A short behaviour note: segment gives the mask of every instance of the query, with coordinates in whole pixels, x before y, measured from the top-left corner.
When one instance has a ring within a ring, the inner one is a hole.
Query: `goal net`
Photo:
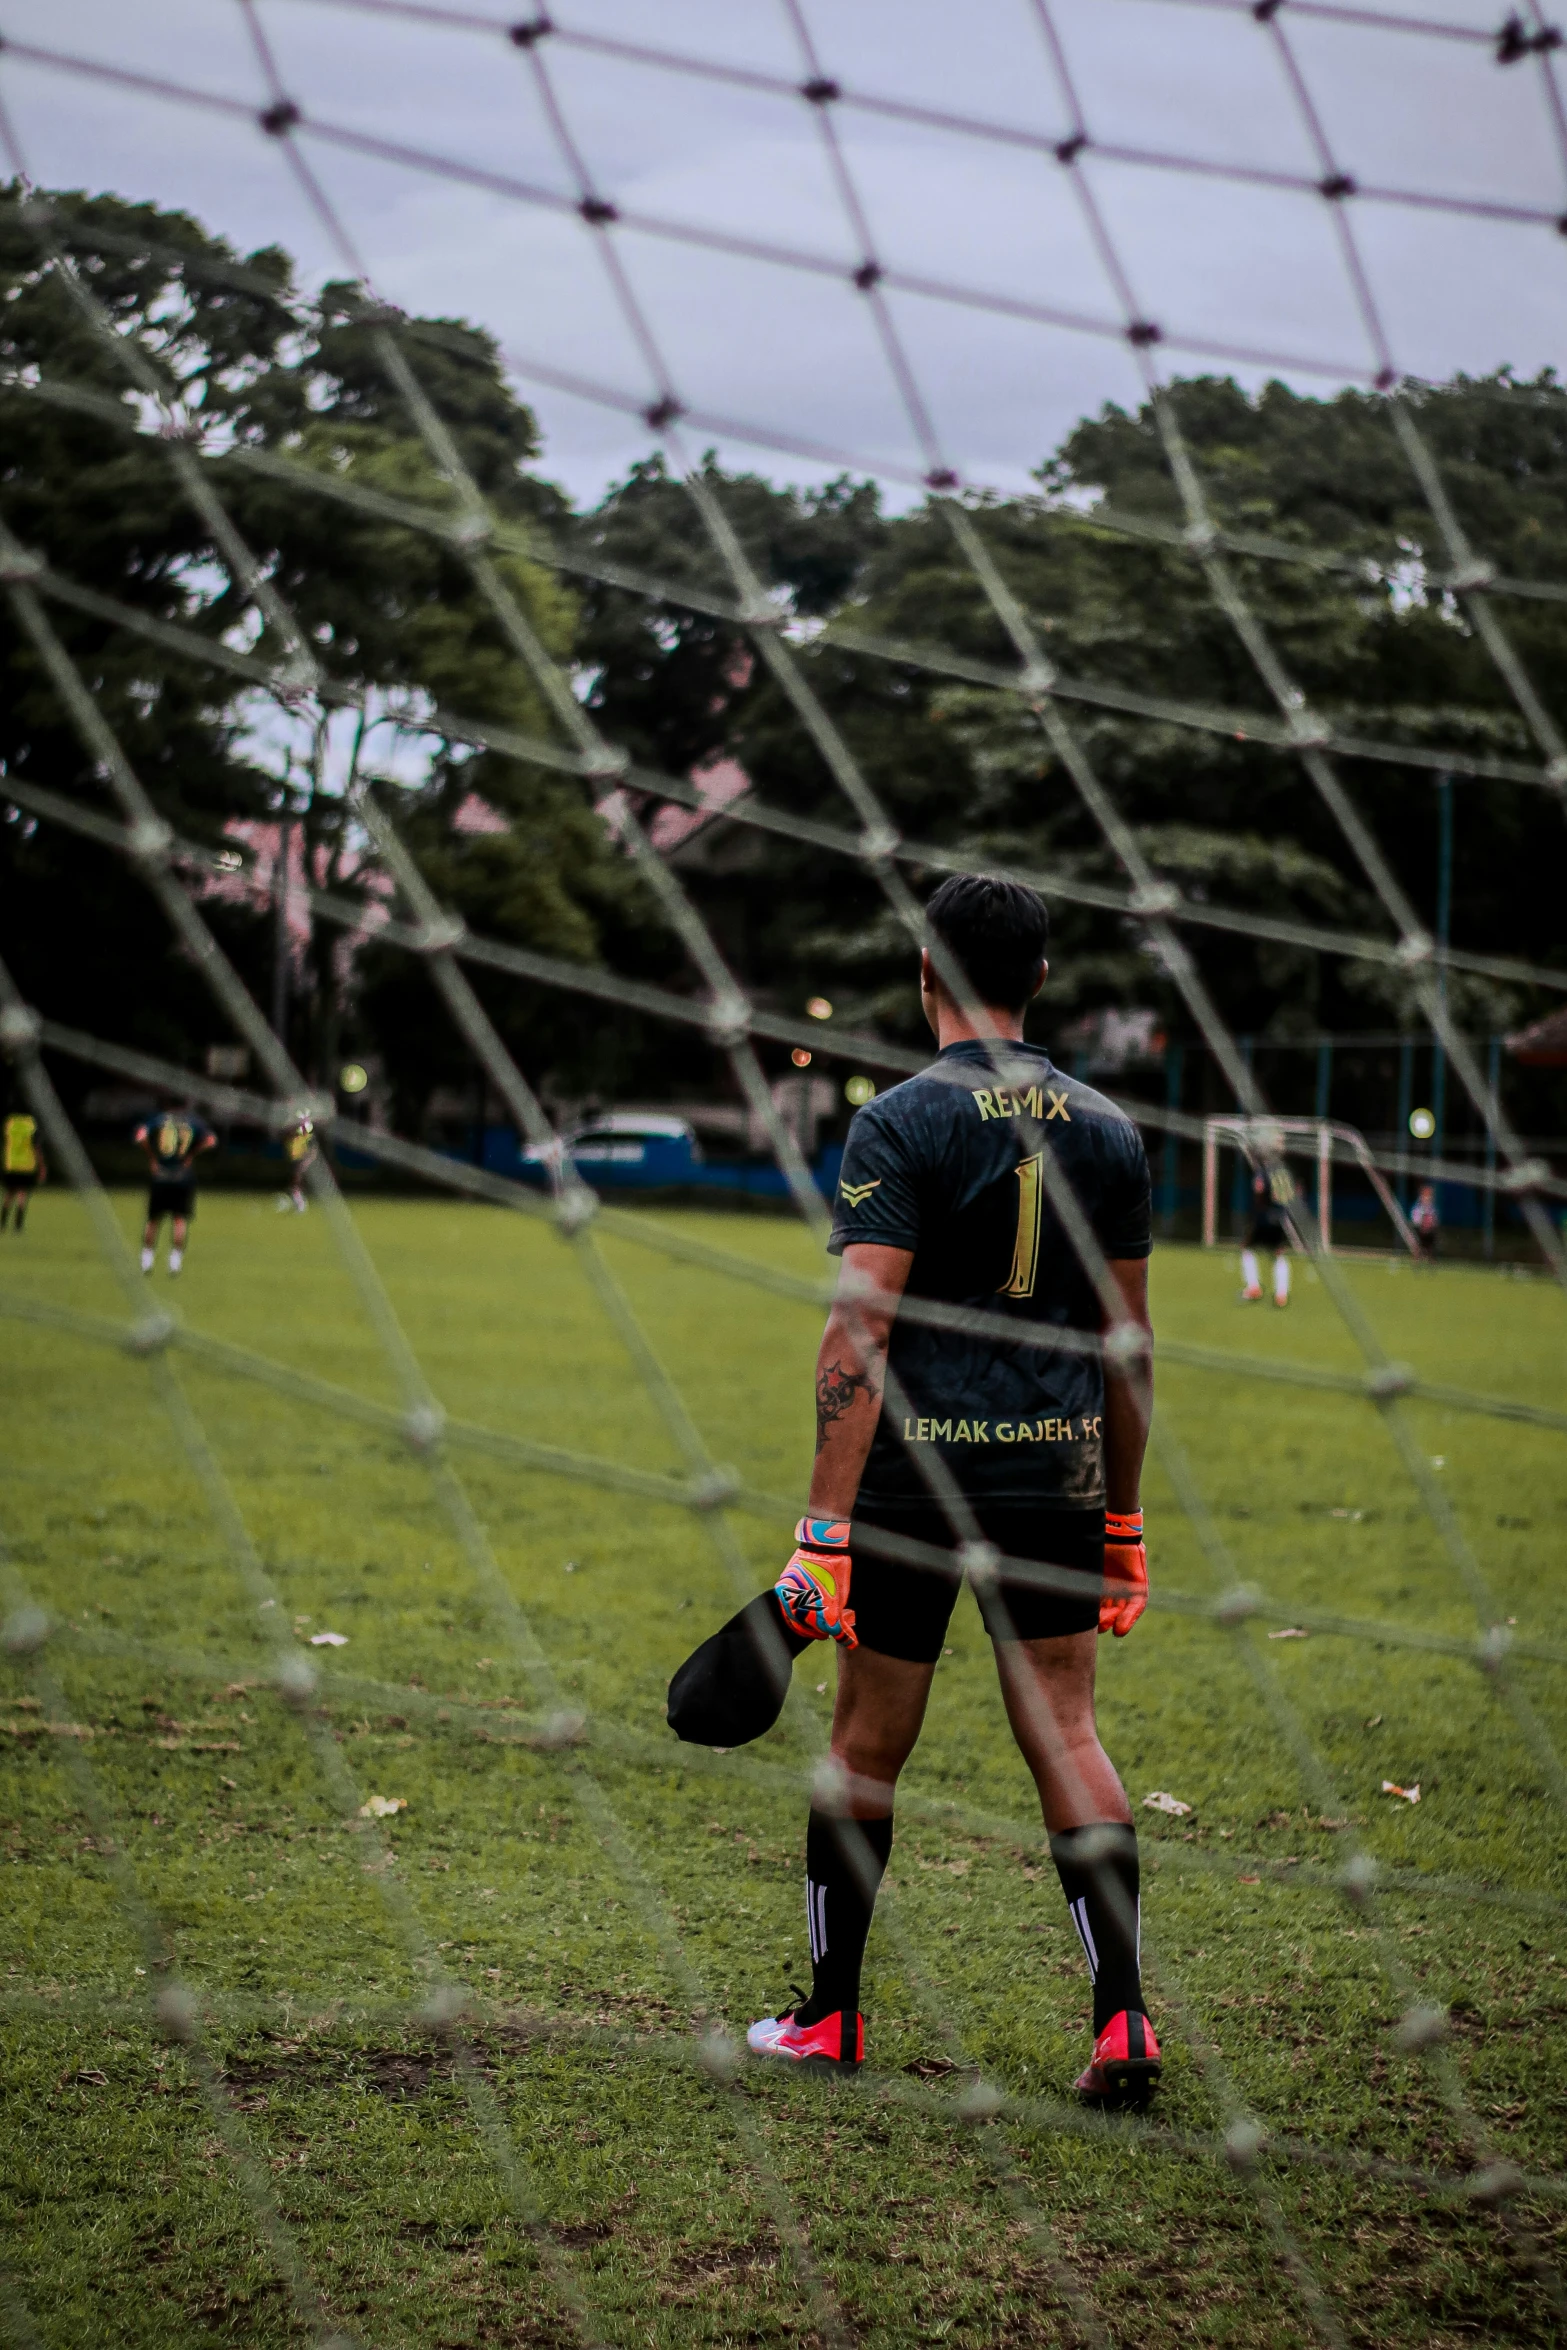
[[[1318,1634],[1464,1671],[1526,1761],[1540,1838],[1567,1797],[1549,1706],[1519,1665],[1560,1655],[1517,1632],[1417,1418],[1435,1400],[1560,1443],[1560,1397],[1499,1398],[1409,1367],[1381,1335],[1334,1240],[1334,1181],[1353,1174],[1412,1250],[1398,1161],[1357,1127],[1269,1101],[1242,1033],[1251,969],[1281,957],[1305,994],[1324,974],[1381,990],[1437,1050],[1475,1150],[1453,1173],[1515,1214],[1532,1263],[1564,1280],[1559,1177],[1507,1114],[1465,988],[1535,1011],[1564,984],[1559,955],[1474,944],[1423,912],[1377,812],[1413,768],[1483,799],[1522,835],[1567,796],[1560,684],[1547,632],[1567,585],[1491,554],[1490,478],[1448,437],[1387,223],[1433,218],[1486,238],[1556,236],[1560,187],[1477,191],[1444,146],[1436,180],[1374,176],[1339,129],[1348,83],[1323,44],[1358,27],[1383,120],[1404,108],[1405,72],[1462,72],[1465,121],[1484,118],[1497,175],[1514,93],[1528,81],[1555,168],[1565,164],[1558,36],[1537,12],[1436,24],[1397,10],[1214,6],[1201,19],[1210,71],[1235,42],[1255,43],[1288,112],[1291,161],[1117,128],[1114,75],[1078,71],[1078,16],[1038,1],[1027,17],[1046,97],[1026,118],[1002,68],[949,103],[896,68],[898,37],[835,62],[832,29],[785,5],[777,39],[362,0],[336,11],[366,51],[414,24],[422,56],[473,43],[486,76],[516,75],[539,176],[354,106],[351,77],[293,80],[289,40],[331,10],[244,5],[221,87],[186,67],[171,12],[127,64],[113,40],[31,19],[0,51],[11,329],[0,396],[21,450],[0,488],[5,655],[20,698],[0,779],[8,842],[51,843],[79,882],[95,1019],[37,989],[24,904],[0,945],[0,1044],[55,1179],[73,1188],[121,1304],[112,1314],[6,1268],[0,1305],[23,1361],[33,1331],[120,1351],[167,1422],[257,1642],[256,1681],[286,1710],[302,1771],[351,1830],[386,1933],[419,1984],[409,2027],[446,2048],[475,2144],[534,2248],[561,2340],[609,2339],[583,2248],[548,2225],[548,2193],[481,2049],[494,2018],[434,1881],[414,1899],[396,1869],[397,1803],[366,1784],[340,1730],[367,1699],[295,1622],[276,1564],[207,1428],[220,1380],[413,1463],[516,1692],[503,1719],[579,1822],[645,1945],[659,1953],[680,2057],[712,2091],[693,2127],[731,2133],[733,2157],[782,2249],[814,2339],[858,2339],[782,2122],[763,2125],[701,1930],[686,1930],[678,1870],[614,1774],[669,1768],[660,1722],[601,1722],[576,1697],[471,1491],[470,1470],[548,1481],[605,1506],[631,1543],[653,1513],[671,1513],[739,1601],[760,1587],[752,1529],[777,1547],[803,1498],[804,1462],[732,1469],[716,1457],[690,1396],[700,1366],[655,1344],[619,1268],[621,1252],[726,1285],[728,1326],[767,1346],[778,1302],[816,1306],[824,1280],[733,1233],[616,1204],[613,1152],[681,1151],[697,1167],[683,1093],[764,1153],[780,1202],[819,1242],[834,1171],[818,1149],[852,1101],[922,1066],[906,983],[887,979],[928,943],[920,911],[935,878],[1008,872],[1039,887],[1066,926],[1063,965],[1114,937],[1111,994],[1155,990],[1209,1089],[1103,1080],[1141,1124],[1171,1198],[1200,1150],[1202,1240],[1221,1235],[1223,1168],[1239,1162],[1287,1185],[1294,1239],[1335,1318],[1332,1362],[1176,1338],[1164,1358],[1206,1378],[1269,1381],[1305,1411],[1330,1388],[1374,1425],[1470,1628],[1432,1632],[1416,1610],[1350,1622],[1269,1589],[1269,1562],[1210,1506],[1205,1455],[1155,1415],[1151,1456],[1205,1580],[1200,1591],[1160,1577],[1150,1618],[1229,1646],[1268,1736],[1337,1838],[1331,1865],[1273,1879],[1332,1891],[1441,2117],[1444,2154],[1294,2133],[1243,2096],[1186,2009],[1207,2119],[1145,2140],[1169,2162],[1213,2161],[1250,2201],[1301,2325],[1325,2343],[1354,2329],[1322,2279],[1330,2235],[1291,2218],[1296,2183],[1326,2167],[1501,2214],[1495,2259],[1533,2311],[1562,2293],[1543,2246],[1561,2175],[1515,2158],[1451,2048],[1391,1912],[1416,1879],[1431,1903],[1481,1917],[1513,1894],[1496,1870],[1405,1872],[1381,1863],[1267,1637]],[[566,512],[494,449],[457,329],[410,316],[376,286],[338,164],[358,158],[570,228],[558,313],[601,319],[602,373],[560,341],[500,363],[538,399],[630,421],[660,461],[644,529]],[[282,1298],[265,1348],[149,1292],[78,1109],[93,1081],[316,1148],[302,1175],[334,1260],[334,1298],[373,1337],[377,1367],[360,1386],[328,1374],[291,1343],[300,1301]],[[663,1447],[659,1468],[596,1434],[586,1392],[567,1441],[449,1409],[362,1232],[358,1171],[495,1205],[557,1236],[582,1301],[640,1383]],[[76,1807],[143,1958],[144,2021],[178,2052],[295,2322],[318,2342],[338,2337],[252,2115],[225,2071],[221,2019],[127,1855],[129,1838],[66,1688],[81,1639],[20,1555],[7,1564],[5,1650],[39,1722],[58,1732]],[[40,89],[106,93],[257,148],[309,226],[331,299],[299,295],[265,251],[170,253],[173,213],[140,226],[54,192],[28,146]],[[1083,2129],[1058,2098],[1037,2096],[970,2026],[894,1924],[945,2055],[881,2086],[889,2107],[978,2147],[988,2174],[1085,2342],[1110,2327],[1028,2149]],[[776,360],[794,287],[831,281],[880,371],[875,403],[845,390],[829,432],[742,417],[703,381],[679,273],[641,265],[699,255],[740,291],[765,277]],[[943,344],[978,321],[1028,335],[1029,369],[1074,337],[1113,352],[1137,441],[1113,498],[1066,468],[1031,476],[1040,451],[969,457]],[[642,77],[619,125],[628,149],[659,88],[797,116],[822,159],[802,218],[641,203],[614,151],[597,160],[615,76]],[[1094,295],[1059,301],[1038,256],[989,269],[913,252],[876,176],[891,132],[946,170],[1050,175]],[[1136,224],[1190,190],[1220,243],[1286,195],[1321,231],[1321,348],[1299,350],[1270,321],[1216,324],[1168,250],[1168,307]],[[708,447],[874,481],[924,535],[887,591],[814,600],[757,524],[754,480]],[[269,996],[266,957],[235,911],[274,917],[321,968],[372,973],[458,1106],[444,1132],[400,1116],[390,1079],[368,1115],[340,1055]],[[1217,368],[1356,392],[1356,479],[1258,525],[1238,467],[1199,416]],[[576,841],[644,924],[620,962],[471,883],[485,837]],[[648,647],[720,650],[664,677],[704,719],[728,695],[748,703],[750,733],[667,761],[652,719],[607,654],[580,659],[572,612],[633,614]],[[181,524],[175,596],[153,599],[94,564],[95,532],[117,496],[117,452],[151,463]],[[169,996],[139,1026],[93,958],[94,860],[112,859],[143,900]],[[1417,612],[1464,667],[1448,695],[1432,656],[1395,709],[1362,687],[1331,631]],[[156,735],[153,706],[187,692],[193,712],[229,708],[250,772],[281,744],[271,808],[224,801],[234,771],[189,740]],[[713,1782],[832,1797],[823,1724],[796,1707],[777,1763]],[[1039,1129],[1040,1181],[1121,1343],[1108,1269]],[[376,533],[372,562],[428,625],[378,639],[374,595],[341,584],[342,549]],[[852,1021],[768,968],[808,928],[858,1008]],[[1228,818],[1197,868],[1204,777],[1241,755],[1255,824]],[[399,1709],[491,1735],[447,1685],[438,1646],[408,1676]],[[282,426],[246,402],[307,341],[320,366]],[[1315,862],[1293,898],[1260,836],[1309,808]],[[1484,394],[1560,437],[1564,397],[1553,381],[1495,380]],[[307,859],[290,829],[302,776],[334,810],[331,854]],[[204,338],[259,304],[272,338],[186,372]],[[921,830],[930,744],[961,767],[965,803]],[[434,819],[467,761],[532,780],[510,810],[502,780]],[[959,1495],[939,1494],[972,1581],[991,1575]],[[1421,539],[1385,526],[1377,485],[1395,470]],[[353,379],[329,426],[319,421],[328,359]],[[94,1653],[180,1653],[105,1627]],[[1186,1857],[1255,1884],[1239,1847]],[[44,419],[84,454],[49,474]],[[465,1085],[477,1086],[473,1146],[454,1142]],[[554,1084],[558,1043],[600,1075]],[[465,673],[451,638],[476,631],[488,649]],[[991,1822],[1037,1858],[1037,1826]],[[395,417],[395,462],[363,420]],[[1162,757],[1174,805],[1140,787]],[[172,289],[138,311],[138,271]]]

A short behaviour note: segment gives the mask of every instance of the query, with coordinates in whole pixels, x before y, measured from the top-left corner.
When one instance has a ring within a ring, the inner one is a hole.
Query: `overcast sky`
[[[604,234],[569,209],[582,191],[525,52],[503,36],[533,0],[433,0],[423,17],[343,0],[256,0],[283,89],[303,110],[299,143],[381,295],[408,310],[469,317],[495,333],[542,422],[546,469],[580,498],[594,498],[654,437],[635,411],[668,385],[689,409],[751,429],[754,442],[697,425],[688,442],[797,481],[838,469],[809,446],[888,475],[895,495],[934,461],[900,394],[869,303],[847,278],[870,251],[893,276],[882,297],[931,417],[934,456],[969,480],[1015,488],[1085,410],[1140,396],[1125,302],[1062,163],[1029,145],[875,113],[854,100],[889,97],[1059,142],[1077,127],[1035,0],[804,0],[797,17],[782,0],[550,0],[558,35],[537,49],[591,189],[631,218]],[[1394,365],[1424,376],[1558,362],[1567,282],[1567,167],[1542,60],[1495,61],[1499,0],[1382,0],[1381,12],[1487,32],[1483,44],[1358,24],[1292,3],[1278,12],[1334,166],[1360,184],[1543,212],[1545,221],[1476,218],[1355,196],[1338,209],[1318,195],[1104,156],[1107,145],[1318,180],[1325,170],[1277,39],[1245,6],[1198,0],[1056,0],[1051,13],[1090,144],[1078,160],[1127,279],[1133,313],[1160,326],[1159,365],[1174,373],[1226,364],[1185,345],[1225,345],[1289,361],[1235,368],[1249,382],[1276,371],[1306,390],[1374,377],[1379,359],[1335,231],[1340,208],[1354,231]],[[244,250],[280,241],[312,282],[345,267],[277,141],[246,120],[16,54],[23,43],[263,108],[276,95],[237,0],[0,0],[0,88],[27,168],[38,181],[184,206]],[[842,88],[830,114],[867,230],[853,226],[821,137],[821,111],[794,94],[725,85],[574,45],[570,35],[605,35],[800,83],[816,71]],[[644,223],[752,238],[820,261],[818,271],[704,250]],[[898,273],[1049,310],[1053,322],[1011,317],[897,286]],[[617,305],[606,260],[618,259],[650,329],[655,358]],[[417,152],[394,161],[334,142],[333,128]],[[516,184],[481,186],[424,166],[423,156]],[[561,376],[618,396],[631,413],[563,386]]]

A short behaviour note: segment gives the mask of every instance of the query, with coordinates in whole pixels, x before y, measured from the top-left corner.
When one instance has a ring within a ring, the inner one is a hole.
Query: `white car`
[[[583,1179],[594,1186],[680,1184],[702,1163],[702,1152],[689,1121],[663,1113],[613,1112],[589,1122],[549,1144],[527,1146],[521,1153],[521,1166],[545,1176],[567,1153]]]

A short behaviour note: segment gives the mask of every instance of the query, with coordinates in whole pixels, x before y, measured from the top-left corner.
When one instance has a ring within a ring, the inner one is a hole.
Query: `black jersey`
[[[991,1045],[975,1040],[947,1046],[927,1070],[862,1107],[852,1122],[841,1172],[830,1251],[863,1241],[914,1252],[906,1294],[1070,1332],[1098,1332],[1104,1319],[1098,1298],[1055,1214],[1039,1169],[1043,1147],[1051,1150],[1108,1259],[1145,1258],[1151,1248],[1151,1189],[1139,1131],[1107,1098],[1059,1073],[1043,1050],[1024,1044]],[[1089,1508],[1103,1501],[1103,1373],[1099,1355],[1034,1336],[1020,1342],[929,1326],[900,1313],[890,1337],[889,1372],[901,1395],[885,1404],[860,1486],[860,1501],[882,1507],[929,1501],[916,1455],[932,1446],[970,1499]],[[993,1072],[1004,1055],[1007,1083]]]
[[[203,1121],[184,1112],[160,1113],[137,1130],[136,1139],[146,1145],[154,1162],[155,1178],[160,1181],[186,1182],[192,1178],[194,1157],[211,1137],[212,1131]]]

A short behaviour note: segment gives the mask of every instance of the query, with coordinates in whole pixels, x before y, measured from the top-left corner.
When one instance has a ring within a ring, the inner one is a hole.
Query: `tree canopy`
[[[854,827],[850,808],[760,637],[742,624],[734,560],[771,600],[776,629],[896,825],[932,858],[997,862],[1103,888],[1125,882],[1027,696],[951,672],[952,661],[1010,674],[1018,654],[959,543],[946,497],[889,515],[868,481],[796,489],[708,462],[690,485],[650,457],[581,514],[539,473],[539,433],[484,332],[457,320],[387,320],[347,283],[305,293],[278,249],[241,256],[184,214],[74,193],[38,200],[0,193],[0,516],[56,574],[286,672],[294,624],[326,691],[273,690],[65,601],[50,615],[149,792],[179,833],[216,845],[234,819],[298,821],[312,879],[342,895],[367,886],[343,751],[361,776],[395,772],[400,822],[436,891],[478,931],[542,952],[692,988],[682,952],[579,775],[443,733],[443,713],[557,746],[567,738],[491,591],[503,587],[602,732],[640,767],[698,783],[728,761],[785,814]],[[1277,713],[1189,538],[1170,458],[1175,434],[1228,541],[1224,561],[1296,685],[1342,737],[1539,764],[1538,746],[1448,575],[1459,535],[1504,581],[1549,590],[1567,503],[1567,399],[1549,376],[1525,385],[1505,375],[1404,390],[1452,508],[1445,536],[1379,395],[1311,396],[1212,377],[1175,383],[1162,413],[1104,408],[1041,462],[1033,495],[963,499],[970,523],[1070,695],[1060,706],[1150,861],[1198,902],[1386,933],[1369,885],[1297,759],[1259,739]],[[139,882],[112,857],[14,808],[0,826],[0,919],[21,985],[51,1015],[192,1059],[218,1027],[195,976],[173,953]],[[918,1033],[907,940],[863,866],[719,815],[675,852],[682,880],[750,990],[788,1009],[819,992],[892,1036]],[[468,1059],[414,959],[371,946],[351,969],[316,925],[290,1042],[318,1077],[348,1048],[380,1055],[403,1123],[417,1126],[434,1088],[468,1083]],[[1559,962],[1560,799],[1535,784],[1458,780],[1452,938],[1472,948]],[[530,1077],[558,1095],[649,1093],[723,1082],[691,1034],[486,973],[480,991]],[[1400,973],[1217,929],[1201,937],[1202,971],[1230,1025],[1265,1037],[1400,1026],[1416,1016]],[[104,806],[104,790],[29,641],[0,606],[0,755],[6,775]],[[1178,1031],[1184,1011],[1134,922],[1059,899],[1051,1013],[1150,1004]],[[1349,756],[1344,782],[1416,907],[1434,919],[1437,836],[1433,769]],[[1548,712],[1567,728],[1567,600],[1508,592],[1504,625]],[[504,530],[476,567],[460,542],[398,519],[410,506],[452,521],[464,512],[464,472]],[[235,899],[208,908],[252,987],[267,994],[267,913]],[[1496,1028],[1548,1007],[1518,987],[1454,977],[1461,1019]],[[257,586],[187,474],[193,461],[258,568]],[[453,463],[420,432],[420,401],[441,420]]]

